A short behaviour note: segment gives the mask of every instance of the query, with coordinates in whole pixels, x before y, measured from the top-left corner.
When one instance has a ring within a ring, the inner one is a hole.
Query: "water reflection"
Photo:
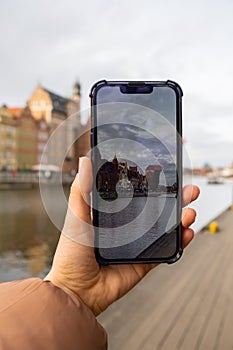
[[[30,190],[6,191],[0,191],[0,281],[5,281],[13,279],[17,279],[34,276],[41,276],[45,275],[50,266],[60,232],[50,221],[41,201],[39,189],[32,189]],[[59,217],[64,221],[66,207],[56,201],[56,187],[48,187],[48,192],[54,203],[54,210],[56,210]],[[69,189],[67,187],[64,193],[68,194]]]

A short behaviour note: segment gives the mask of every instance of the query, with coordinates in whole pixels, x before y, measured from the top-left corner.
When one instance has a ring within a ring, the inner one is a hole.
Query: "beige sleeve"
[[[24,280],[2,283],[0,283],[0,350],[40,350],[44,349],[53,350],[73,350],[77,349],[84,350],[97,350],[107,349],[107,336],[105,331],[101,325],[97,322],[93,314],[82,301],[72,295],[66,293],[61,289],[55,286],[50,282],[42,280],[38,278],[33,278]]]

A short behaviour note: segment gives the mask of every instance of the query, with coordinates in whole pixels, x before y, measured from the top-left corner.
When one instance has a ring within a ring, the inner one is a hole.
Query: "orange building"
[[[48,160],[49,164],[56,165],[63,168],[63,170],[69,171],[73,169],[77,169],[77,163],[79,156],[84,155],[88,146],[89,148],[89,132],[82,136],[81,140],[78,140],[78,136],[84,131],[84,128],[80,121],[80,117],[78,113],[80,110],[80,86],[77,82],[74,87],[72,98],[65,98],[39,85],[35,90],[29,99],[28,104],[33,116],[37,121],[43,119],[48,125],[50,132],[50,136],[52,135],[50,146],[48,150]],[[70,116],[76,114],[76,118],[70,118],[67,123],[63,123]],[[68,153],[64,153],[66,149]],[[56,133],[52,133],[55,131],[56,129]],[[85,147],[81,147],[84,145],[85,143]]]
[[[37,121],[36,120],[37,130],[37,157],[36,155],[37,160],[37,164],[49,164],[49,157],[48,150],[46,146],[47,142],[49,138],[50,132],[50,128],[47,122],[43,118]]]
[[[17,169],[29,169],[33,166],[41,162],[42,155],[45,149],[45,153],[43,159],[44,163],[48,165],[48,156],[46,152],[45,146],[48,140],[50,130],[48,125],[44,119],[35,120],[28,106],[25,108],[10,108],[9,110],[12,114],[15,120],[16,120],[17,142],[16,156],[17,160]]]
[[[0,169],[10,170],[21,169],[29,169],[34,165],[42,163],[59,166],[64,171],[68,171],[77,170],[79,157],[85,155],[90,148],[89,134],[90,119],[86,125],[82,125],[80,121],[80,86],[77,82],[74,87],[72,98],[66,98],[52,92],[42,86],[38,86],[32,94],[25,108],[8,108],[4,106],[0,108],[0,136],[1,140],[0,145]],[[50,139],[49,147],[44,147]],[[69,118],[72,114],[76,117]]]
[[[36,122],[31,113],[30,109],[27,107],[22,109],[18,109],[17,114],[14,115],[17,117],[17,166],[19,170],[31,169],[32,166],[36,164],[37,160],[37,126]]]
[[[17,122],[13,115],[7,106],[2,106],[0,109],[0,170],[13,170],[17,169]]]
[[[158,188],[160,176],[161,170],[162,172],[162,167],[159,165],[150,165],[146,167],[145,173],[148,184],[148,190],[150,190],[154,191]]]

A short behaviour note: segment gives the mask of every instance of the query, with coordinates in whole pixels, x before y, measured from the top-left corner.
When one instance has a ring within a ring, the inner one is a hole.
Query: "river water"
[[[192,183],[198,185],[201,191],[198,199],[191,205],[197,212],[197,217],[195,222],[192,227],[196,233],[202,229],[224,211],[230,207],[233,202],[233,181],[227,180],[222,184],[215,185],[211,185],[207,184],[207,179],[204,177],[193,177],[192,180],[188,177],[184,177],[184,184]]]
[[[33,190],[0,191],[0,281],[6,281],[34,276],[38,276],[43,277],[49,269],[55,249],[59,235],[59,230],[53,225],[49,219],[41,201],[39,189],[31,189]],[[207,224],[232,204],[232,182],[226,182],[221,185],[207,185],[205,178],[194,178],[193,182],[200,186],[201,190],[201,194],[198,200],[193,206],[198,212],[197,222],[192,226],[196,232],[203,228]],[[48,193],[54,201],[54,209],[58,214],[62,223],[64,220],[66,209],[56,198],[56,189],[52,186],[48,188]],[[190,179],[185,177],[184,182],[189,183]],[[64,190],[68,195],[68,188]]]
[[[52,259],[59,236],[59,230],[53,225],[49,219],[42,203],[39,189],[31,189],[29,190],[10,190],[0,191],[0,281],[5,281],[15,279],[19,279],[34,276],[44,276],[51,264]],[[51,186],[47,190],[54,201],[54,205],[62,222],[65,216],[66,208],[56,200],[57,192],[55,187]],[[68,194],[68,188],[64,190]]]

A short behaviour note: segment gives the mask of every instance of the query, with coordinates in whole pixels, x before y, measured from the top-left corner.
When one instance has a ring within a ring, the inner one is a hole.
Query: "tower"
[[[75,84],[74,83],[73,92],[72,98],[75,102],[79,102],[80,101],[80,97],[81,93],[80,94],[81,87],[79,82],[77,80]]]
[[[118,171],[118,161],[116,155],[116,153],[112,161],[112,162],[114,166],[115,171]]]

